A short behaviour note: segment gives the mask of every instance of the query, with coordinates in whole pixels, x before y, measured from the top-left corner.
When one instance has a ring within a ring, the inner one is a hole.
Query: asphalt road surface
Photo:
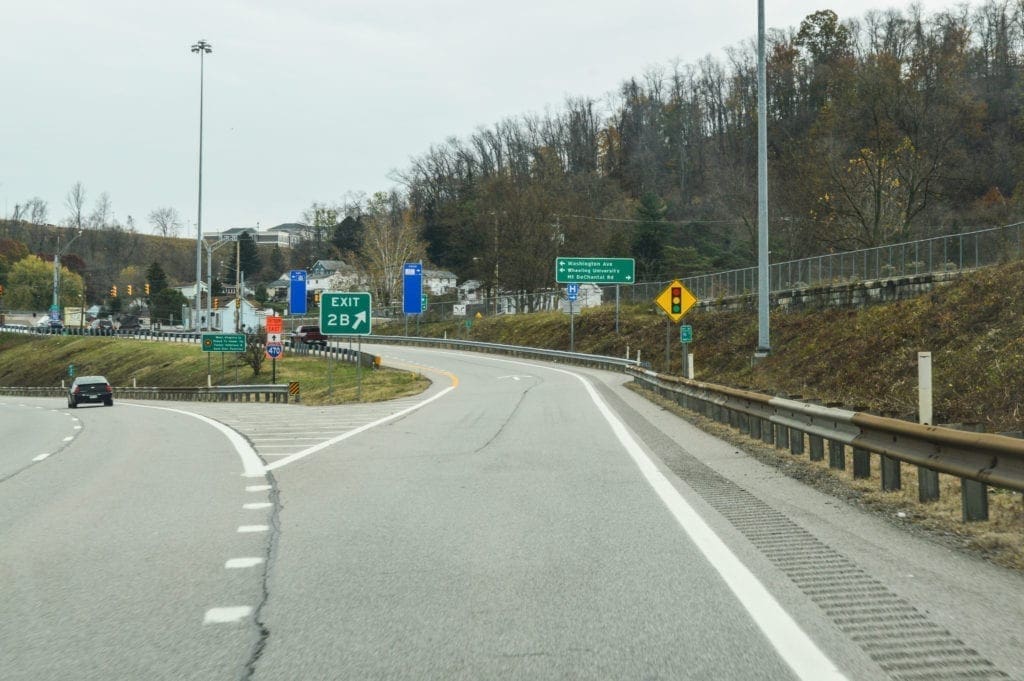
[[[1024,663],[1024,578],[923,539],[800,485],[626,390],[622,375],[473,354],[380,346],[385,363],[421,372],[434,381],[425,394],[389,403],[332,407],[138,402],[68,410],[60,399],[0,398],[0,679],[1020,679]]]

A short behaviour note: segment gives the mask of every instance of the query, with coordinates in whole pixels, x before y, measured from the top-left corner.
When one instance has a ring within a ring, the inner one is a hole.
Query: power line
[[[556,217],[560,217],[575,218],[598,221],[645,224],[652,222],[645,220],[618,218],[611,218],[570,214],[555,214]],[[686,220],[660,220],[656,221],[668,224],[684,225],[697,223],[700,224],[745,224],[741,221],[735,220],[713,220],[690,219]]]

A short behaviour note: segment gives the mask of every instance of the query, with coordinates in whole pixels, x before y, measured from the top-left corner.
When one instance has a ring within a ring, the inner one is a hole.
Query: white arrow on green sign
[[[321,333],[325,335],[367,335],[371,333],[371,294],[367,292],[325,292],[321,294],[320,323]]]
[[[635,284],[635,260],[631,258],[597,258],[557,257],[555,263],[556,283]]]

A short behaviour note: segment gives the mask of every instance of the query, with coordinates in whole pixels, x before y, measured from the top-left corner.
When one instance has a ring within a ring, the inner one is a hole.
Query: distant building
[[[252,227],[239,227],[231,228],[218,232],[211,232],[204,235],[204,240],[211,244],[223,240],[229,240],[234,241],[244,233],[254,239],[255,243],[262,246],[274,246],[289,248],[301,239],[303,234],[309,227],[298,223],[285,223],[263,230]]]
[[[457,290],[457,278],[455,274],[449,271],[441,270],[432,270],[424,269],[422,272],[424,290],[434,295],[442,295]]]

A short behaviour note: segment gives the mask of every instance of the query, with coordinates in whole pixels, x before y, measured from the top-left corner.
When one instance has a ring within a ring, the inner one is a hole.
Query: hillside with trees
[[[513,117],[433,145],[395,173],[401,187],[368,195],[339,192],[343,199],[316,201],[303,213],[301,238],[292,248],[251,254],[244,269],[249,283],[272,282],[288,267],[307,267],[318,259],[340,259],[357,268],[376,300],[385,305],[398,295],[399,264],[414,258],[480,281],[488,291],[531,292],[554,286],[553,262],[557,255],[635,257],[640,279],[653,281],[753,265],[756,261],[756,53],[753,39],[692,64],[676,63],[630,78],[606,98],[572,97],[558,109]],[[1018,180],[1024,173],[1024,3],[991,2],[928,14],[914,7],[852,17],[821,9],[796,26],[769,32],[768,51],[769,208],[772,262],[1006,224],[1020,219],[1024,194]],[[105,192],[91,204],[81,181],[66,195],[63,229],[84,231],[62,262],[83,278],[87,299],[100,298],[130,265],[140,272],[159,260],[173,285],[194,279],[195,243],[182,233],[180,213],[160,206],[147,217],[158,238],[141,235],[131,217],[121,225]],[[17,205],[14,218],[0,223],[0,238],[18,243],[0,247],[0,283],[5,283],[18,249],[52,262],[58,228],[48,224],[50,207],[35,197]],[[233,277],[229,265],[216,278]]]

